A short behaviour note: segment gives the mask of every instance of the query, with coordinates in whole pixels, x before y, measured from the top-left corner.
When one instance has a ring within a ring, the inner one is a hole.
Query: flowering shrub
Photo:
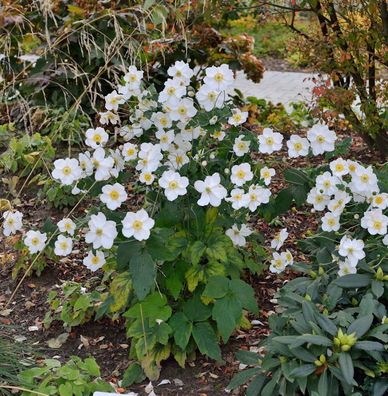
[[[130,356],[138,360],[148,378],[158,378],[160,362],[172,355],[182,367],[187,358],[198,349],[201,353],[220,361],[219,337],[226,343],[237,326],[248,326],[247,311],[258,313],[253,289],[241,279],[243,271],[260,272],[264,251],[260,244],[263,238],[249,227],[250,215],[258,212],[269,220],[288,208],[292,202],[303,204],[311,187],[311,180],[305,172],[291,169],[284,174],[291,185],[273,199],[269,186],[276,171],[259,163],[253,163],[250,154],[256,150],[263,154],[271,154],[283,148],[283,135],[266,127],[259,137],[243,127],[248,114],[236,108],[228,94],[233,86],[234,75],[227,65],[209,67],[194,77],[194,71],[184,62],[178,61],[168,69],[169,78],[160,92],[143,80],[143,72],[131,66],[116,89],[105,97],[105,111],[100,113],[100,126],[86,130],[84,143],[92,150],[79,153],[78,158],[64,158],[55,160],[52,175],[62,186],[70,186],[74,195],[98,197],[84,218],[70,219],[72,212],[49,232],[30,230],[25,234],[24,243],[36,261],[44,248],[59,257],[71,254],[75,240],[83,239],[90,247],[82,263],[91,270],[114,269],[118,274],[112,280],[110,296],[103,301],[104,313],[123,313],[127,321],[127,335],[132,338]],[[338,161],[331,163],[333,174],[325,173],[317,178],[317,187],[310,191],[308,201],[328,203],[332,218],[324,220],[325,227],[335,228],[342,208],[349,200],[345,188],[350,189],[355,200],[361,194],[368,200],[375,199],[376,188],[371,170],[366,170],[370,182],[360,173],[347,185],[342,177],[351,164],[343,160],[343,171],[338,170]],[[292,135],[287,143],[289,157],[293,157],[335,152],[336,134],[323,125],[315,125],[308,131],[307,138]],[[277,273],[294,262],[290,251],[278,252],[287,236],[284,229],[272,243],[273,253],[270,270]],[[371,234],[381,222],[378,234],[386,233],[386,218],[380,209],[367,210],[362,222]],[[7,211],[4,215],[4,233],[9,236],[22,228],[22,215],[15,211]],[[352,266],[361,257],[360,244],[344,241],[342,250]],[[71,318],[74,309],[70,305],[69,326],[76,324]],[[344,188],[336,187],[343,180]]]

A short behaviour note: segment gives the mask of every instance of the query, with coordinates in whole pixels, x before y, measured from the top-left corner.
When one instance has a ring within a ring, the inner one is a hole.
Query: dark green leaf
[[[195,324],[192,331],[194,339],[201,353],[210,357],[218,361],[222,361],[221,355],[221,351],[219,346],[217,337],[213,329],[209,323],[205,322],[200,322]]]
[[[383,352],[384,350],[384,345],[378,342],[370,341],[360,341],[355,344],[355,348],[358,349],[368,351],[379,351]]]
[[[302,377],[306,377],[313,373],[317,368],[314,364],[307,364],[300,366],[291,371],[290,376],[295,378]]]
[[[230,382],[227,387],[228,390],[232,390],[246,383],[251,378],[258,373],[258,369],[256,368],[251,368],[246,370],[245,370],[238,373],[234,376]]]
[[[350,325],[347,330],[348,335],[349,334],[356,333],[357,338],[359,338],[363,336],[370,328],[372,324],[373,320],[373,316],[371,315],[367,315],[357,319],[353,322]]]
[[[213,276],[208,279],[208,282],[202,295],[205,297],[212,298],[221,298],[225,296],[229,288],[229,281],[227,278],[223,276],[217,275],[218,276]]]
[[[257,303],[255,297],[255,293],[252,287],[243,281],[239,279],[234,279],[230,281],[230,288],[233,292],[239,299],[241,302],[243,307],[247,309],[251,312],[257,314],[258,310]]]
[[[341,277],[335,281],[335,284],[341,287],[346,288],[355,288],[364,287],[368,286],[371,282],[371,276],[366,274],[349,274]]]
[[[143,253],[136,256],[131,257],[129,264],[129,268],[132,278],[134,291],[136,295],[139,300],[143,300],[151,290],[154,284],[156,275],[156,266],[151,256],[147,252],[143,252]]]
[[[183,350],[185,350],[191,336],[193,326],[192,322],[188,320],[184,313],[178,312],[173,315],[170,320],[169,324],[173,330],[175,343]]]
[[[339,355],[339,359],[338,359],[341,372],[346,382],[350,385],[352,385],[354,381],[353,379],[354,375],[354,368],[351,355],[348,353],[340,353]]]

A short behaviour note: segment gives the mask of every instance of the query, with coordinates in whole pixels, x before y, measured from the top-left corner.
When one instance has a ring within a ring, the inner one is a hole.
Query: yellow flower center
[[[269,176],[271,176],[269,171],[267,170],[263,172],[263,178],[266,179],[271,177]]]
[[[318,143],[322,144],[323,143],[325,142],[325,137],[321,135],[320,135],[316,137],[318,138],[317,139]]]
[[[216,96],[215,92],[209,92],[208,95],[208,99],[213,102],[214,101],[215,101],[217,96]]]
[[[381,230],[382,228],[382,221],[379,220],[375,220],[373,223],[373,228],[377,230]]]
[[[34,237],[33,239],[32,237],[31,243],[33,246],[37,246],[39,244],[40,240],[38,237]]]
[[[68,247],[68,245],[66,241],[64,241],[60,243],[60,247],[62,250],[66,250]]]
[[[71,174],[71,168],[69,166],[65,166],[62,171],[65,176],[66,174],[66,176]]]
[[[274,143],[274,141],[272,137],[267,137],[265,141],[267,145],[273,145]]]
[[[95,265],[99,264],[100,260],[98,256],[93,256],[91,260],[91,262],[94,266]]]
[[[328,225],[332,227],[333,226],[336,224],[336,220],[333,218],[329,218],[328,221]]]
[[[152,175],[150,173],[146,173],[145,175],[144,173],[144,179],[146,182],[150,182],[152,179]]]
[[[129,148],[127,151],[127,155],[130,156],[132,156],[135,152],[136,151],[132,148]]]
[[[178,110],[179,114],[184,115],[187,113],[187,109],[186,108],[182,106],[183,107],[179,107]]]
[[[118,191],[114,190],[112,190],[109,194],[109,195],[112,200],[118,200],[119,196],[119,195]]]
[[[135,220],[133,223],[133,227],[136,231],[140,231],[142,229],[143,225],[142,221],[138,220]]]
[[[96,235],[98,236],[102,236],[103,234],[103,229],[101,228],[97,228],[96,231]]]
[[[367,183],[369,180],[369,175],[365,174],[363,174],[360,178],[363,183]]]
[[[224,77],[222,73],[216,73],[214,77],[215,81],[220,82],[222,82],[224,79]]]
[[[171,96],[175,94],[176,90],[176,88],[174,87],[169,87],[167,90],[168,95],[169,95]]]
[[[170,181],[169,184],[169,188],[172,189],[176,189],[178,187],[178,183],[175,181]]]
[[[342,172],[344,169],[344,165],[341,163],[337,163],[335,167],[335,170],[338,172]]]
[[[100,143],[102,139],[101,136],[102,135],[96,134],[93,136],[93,140],[97,143]]]
[[[241,169],[237,171],[236,176],[240,179],[244,179],[246,175],[246,172],[243,170]]]
[[[302,144],[299,142],[295,143],[294,142],[294,147],[295,151],[300,151],[302,148]]]
[[[375,197],[375,202],[378,206],[379,205],[383,203],[383,197],[380,195],[379,195]]]

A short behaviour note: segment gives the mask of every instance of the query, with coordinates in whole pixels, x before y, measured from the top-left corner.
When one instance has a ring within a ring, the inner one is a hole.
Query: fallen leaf
[[[53,349],[58,349],[65,343],[68,338],[69,334],[67,333],[63,333],[58,336],[59,337],[49,339],[47,342],[48,346]]]

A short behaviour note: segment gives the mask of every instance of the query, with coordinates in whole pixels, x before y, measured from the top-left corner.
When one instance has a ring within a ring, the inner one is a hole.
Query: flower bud
[[[383,271],[381,267],[379,267],[375,275],[376,280],[381,281],[383,281],[384,277],[384,275]]]
[[[218,117],[217,116],[213,116],[209,121],[210,126],[211,125],[213,125],[218,121]]]
[[[355,220],[358,220],[360,216],[358,215],[360,214],[355,214],[354,217]]]
[[[230,174],[230,170],[227,168],[225,168],[224,173],[228,175]]]
[[[316,279],[317,277],[317,276],[316,272],[312,271],[310,271],[309,274],[312,279]]]
[[[319,275],[323,276],[321,275],[325,274],[325,269],[324,271],[323,267],[320,266],[319,268],[319,272],[318,270]]]
[[[209,157],[212,161],[213,160],[215,159],[215,154],[213,153],[211,153]]]
[[[325,355],[321,354],[319,358],[319,359],[322,363],[326,363],[326,359]]]
[[[323,365],[321,361],[319,360],[315,360],[314,363],[317,367],[319,367]]]
[[[306,294],[304,298],[306,301],[311,301],[311,296],[307,294]]]
[[[207,162],[206,160],[205,160],[201,162],[201,165],[204,167],[206,167],[208,163]]]
[[[347,345],[342,345],[341,348],[342,351],[345,352],[349,351],[351,347],[352,346],[345,344]]]

